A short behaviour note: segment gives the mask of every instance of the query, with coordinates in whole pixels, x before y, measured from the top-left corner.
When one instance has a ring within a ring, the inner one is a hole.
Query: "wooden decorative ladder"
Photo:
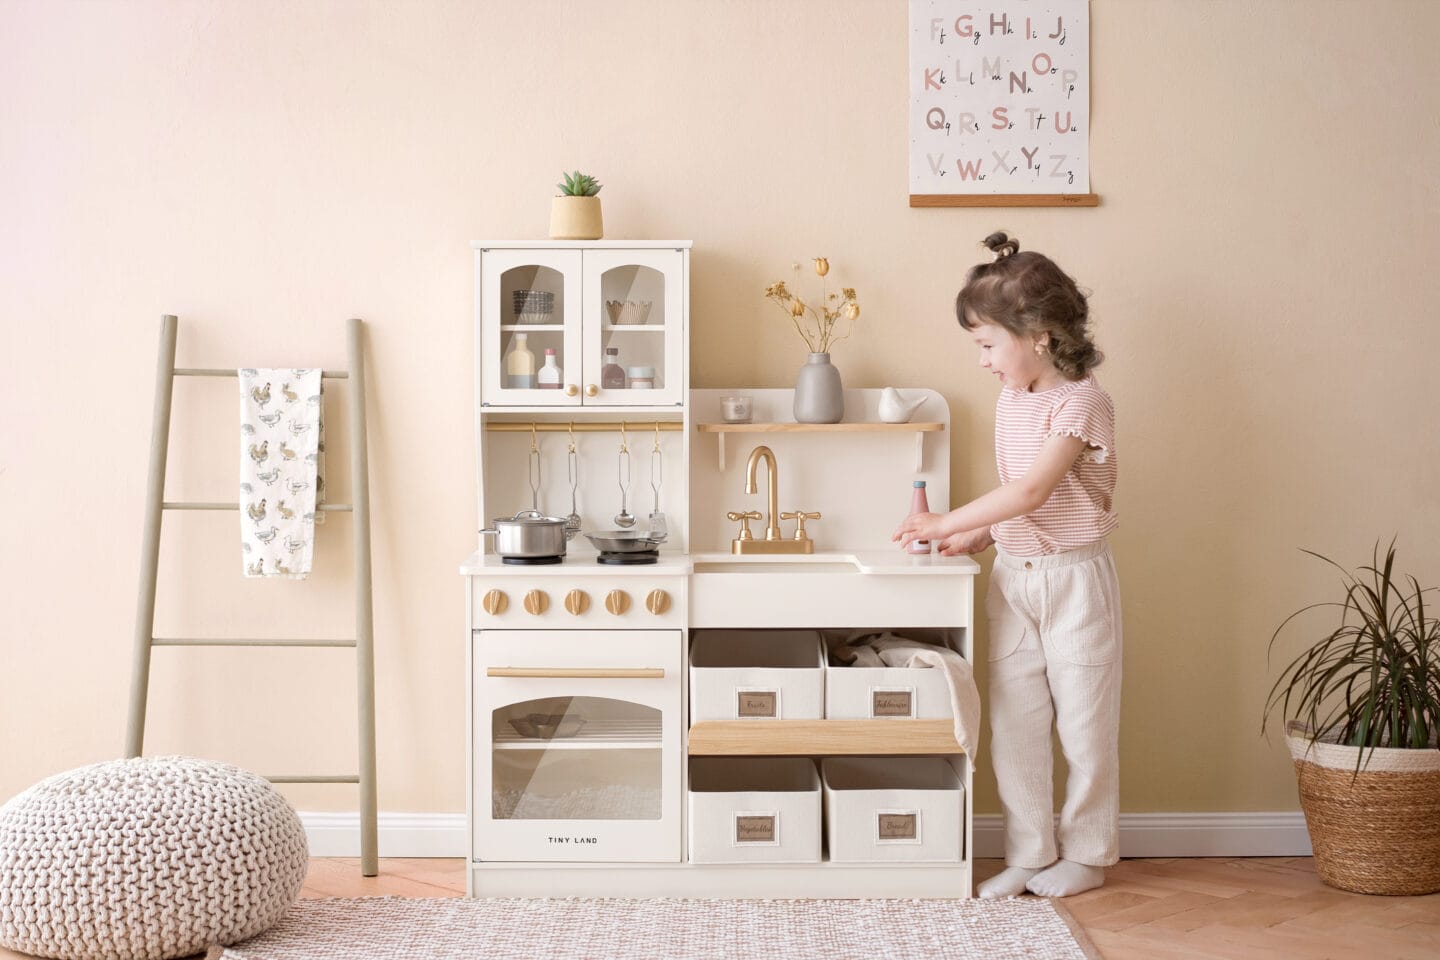
[[[359,773],[354,775],[278,775],[265,777],[273,783],[355,783],[359,785],[362,875],[369,877],[378,875],[374,689],[373,617],[364,362],[361,320],[348,320],[348,370],[322,372],[322,378],[347,380],[350,388],[349,418],[353,504],[319,504],[316,509],[329,512],[352,512],[354,525],[355,631],[354,639],[277,639],[163,638],[153,636],[162,514],[167,510],[239,510],[237,502],[176,502],[163,500],[174,377],[238,377],[237,370],[187,368],[175,369],[178,317],[163,315],[157,370],[134,650],[125,750],[126,757],[139,757],[143,751],[151,650],[155,647],[352,647],[356,650]]]

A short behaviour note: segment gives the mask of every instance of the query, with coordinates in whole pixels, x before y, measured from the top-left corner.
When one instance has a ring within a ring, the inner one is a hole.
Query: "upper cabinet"
[[[684,404],[688,314],[688,242],[654,243],[596,242],[476,245],[478,361],[482,405],[494,407],[635,407],[678,406]]]

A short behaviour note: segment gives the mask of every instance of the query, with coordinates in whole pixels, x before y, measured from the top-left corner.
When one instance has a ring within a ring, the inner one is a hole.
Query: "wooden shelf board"
[[[690,756],[791,755],[957,754],[963,753],[954,737],[954,725],[950,719],[930,720],[754,720],[706,721],[694,724],[689,731],[689,752]]]
[[[878,422],[846,422],[831,424],[790,423],[697,423],[697,430],[703,433],[730,433],[843,432],[886,432],[903,433],[944,431],[946,424],[934,422],[901,423],[897,424]]]
[[[1097,207],[1100,199],[1096,193],[1081,194],[989,194],[943,195],[911,194],[908,199],[911,207]]]

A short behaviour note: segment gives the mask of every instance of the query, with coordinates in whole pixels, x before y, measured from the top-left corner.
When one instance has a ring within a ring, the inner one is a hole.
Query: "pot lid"
[[[524,510],[511,517],[495,518],[492,522],[496,524],[517,524],[529,526],[547,526],[555,524],[563,524],[567,521],[563,518],[549,517],[532,510]]]

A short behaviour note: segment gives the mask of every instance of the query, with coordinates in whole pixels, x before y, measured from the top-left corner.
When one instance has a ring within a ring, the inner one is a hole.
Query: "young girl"
[[[1043,896],[1067,896],[1104,884],[1104,868],[1118,860],[1118,734],[1121,673],[1121,620],[1118,582],[1106,536],[1117,524],[1113,495],[1117,477],[1112,402],[1090,373],[1103,359],[1087,333],[1088,303],[1072,279],[1043,254],[1019,251],[1018,241],[996,232],[984,240],[996,259],[971,269],[956,302],[958,320],[980,349],[980,366],[1000,378],[1001,390],[996,409],[996,459],[1001,486],[946,514],[920,514],[906,519],[894,536],[905,545],[916,539],[937,541],[942,554],[978,553],[993,544],[998,548],[985,606],[990,629],[989,676],[992,759],[1004,816],[1006,870],[979,886],[981,898],[1011,897],[1027,890]],[[1051,723],[1057,726],[1069,772],[1058,830],[1053,829]]]

